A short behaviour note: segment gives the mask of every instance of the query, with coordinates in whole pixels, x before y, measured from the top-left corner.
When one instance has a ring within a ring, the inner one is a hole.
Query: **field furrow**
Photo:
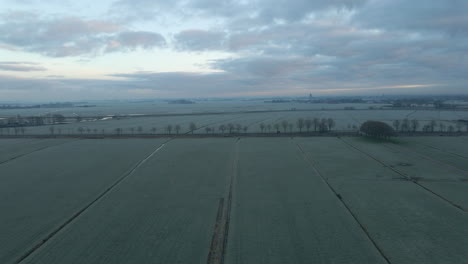
[[[1,173],[0,182],[0,209],[2,213],[0,229],[0,263],[15,263],[49,238],[50,234],[54,232],[102,193],[156,147],[161,144],[162,140],[82,140],[42,150],[4,164],[0,166]]]
[[[247,139],[241,141],[239,157],[239,170],[234,187],[233,203],[226,263],[386,263],[380,254],[353,218],[332,191],[327,187],[325,182],[313,171],[301,152],[289,139]]]
[[[461,183],[466,183],[468,179],[468,173],[449,164],[445,164],[426,157],[405,148],[396,146],[384,142],[380,143],[371,142],[361,138],[350,138],[345,141],[360,150],[364,152],[390,167],[393,170],[413,181],[431,193],[437,196],[443,200],[464,211],[468,211],[468,204],[465,197],[468,192],[467,185]],[[434,188],[437,182],[444,183],[460,183],[459,188],[452,189],[444,188]]]
[[[60,145],[69,142],[76,140],[77,139],[0,139],[0,165],[32,153],[51,147]]]
[[[94,205],[75,221],[27,259],[25,263],[139,263],[206,263],[217,216],[219,200],[225,196],[226,182],[231,169],[235,139],[226,139],[186,140],[182,139],[172,141],[138,168],[132,176],[126,179],[99,202]]]
[[[339,139],[328,138],[330,139],[296,139],[299,143],[309,154],[315,165],[324,177],[328,178],[330,183],[359,221],[365,227],[369,234],[392,263],[464,263],[468,255],[466,251],[468,232],[468,214],[452,206],[443,200],[410,181],[402,179],[395,171],[356,151],[356,155],[352,155],[347,158],[348,163],[343,163],[341,157],[330,159],[323,158],[320,150],[324,150],[329,146],[333,146],[336,152],[348,153],[349,146],[343,143],[341,147],[332,141],[340,142]],[[383,145],[372,145],[375,149],[379,148],[383,152],[387,151]],[[342,177],[342,175],[349,175],[349,177]]]

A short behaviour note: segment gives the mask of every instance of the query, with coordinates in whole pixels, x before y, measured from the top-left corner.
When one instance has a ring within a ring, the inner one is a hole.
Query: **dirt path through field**
[[[232,203],[233,191],[234,186],[236,177],[238,173],[239,154],[239,150],[240,138],[238,138],[235,145],[232,162],[232,167],[231,172],[227,181],[228,185],[225,197],[221,198],[219,204],[215,227],[213,234],[210,248],[207,261],[207,264],[220,264],[224,263],[224,259],[225,253],[227,249],[227,244],[228,240],[230,219],[231,215],[231,207]]]

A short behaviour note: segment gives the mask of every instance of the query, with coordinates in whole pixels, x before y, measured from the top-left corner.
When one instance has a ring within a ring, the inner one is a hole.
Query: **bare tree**
[[[138,126],[137,130],[138,132],[138,134],[142,134],[143,130],[143,127],[142,126]]]
[[[169,135],[170,133],[171,135],[172,127],[173,129],[172,125],[168,124],[170,125],[165,126],[167,127],[165,128]]]
[[[51,135],[54,135],[55,128],[52,126],[50,126],[49,129]]]
[[[308,119],[306,119],[305,122],[305,126],[307,130],[307,132],[309,132],[311,127],[312,127],[313,123],[312,120]]]
[[[289,124],[287,120],[283,120],[281,123],[281,125],[283,129],[284,132],[286,132],[286,128],[287,129]]]
[[[302,132],[302,130],[305,124],[305,120],[303,118],[299,118],[297,121],[297,125],[296,123],[298,130],[299,128],[299,132]]]
[[[101,134],[104,135],[105,135],[105,129],[103,129],[105,128],[101,129]]]
[[[242,129],[242,125],[240,124],[236,124],[236,130],[238,134]]]
[[[291,134],[292,131],[294,126],[293,123],[288,123],[288,127]]]
[[[78,132],[81,134],[83,134],[84,130],[84,128],[82,127],[78,127]]]
[[[153,134],[156,134],[157,128],[156,127],[152,127],[151,130]]]
[[[335,123],[334,119],[330,118],[328,118],[327,121],[328,130],[330,130],[330,131],[335,127]]]
[[[268,124],[267,127],[268,132],[270,133],[271,132],[271,128],[272,128],[271,124]]]
[[[457,132],[461,132],[462,127],[462,123],[461,122],[457,122],[456,124]]]
[[[134,133],[135,129],[136,128],[132,127],[130,129],[132,136]]]
[[[218,130],[222,132],[223,133],[224,133],[226,129],[226,125],[223,124],[219,126]]]
[[[328,124],[327,126],[328,122],[327,119],[323,118],[320,121],[319,128],[320,132],[327,132],[328,130]]]
[[[403,120],[401,126],[401,130],[405,132],[409,132],[410,130],[410,121],[406,118],[404,119]]]
[[[313,122],[314,127],[314,131],[317,132],[317,128],[318,129],[320,124],[320,120],[317,118],[313,118],[312,122]]]
[[[235,127],[234,124],[230,123],[227,125],[227,127],[229,131],[229,133],[233,133],[232,132]]]
[[[86,128],[87,133],[90,134],[91,130],[90,128]]]
[[[192,135],[197,128],[196,124],[193,122],[192,121],[189,125],[190,133],[191,131]]]
[[[393,126],[395,130],[396,131],[400,131],[400,129],[401,121],[399,120],[394,120],[393,122]]]
[[[115,132],[117,135],[121,135],[122,133],[122,128],[117,128],[116,127]]]
[[[425,132],[430,132],[431,130],[431,128],[429,124],[425,124],[422,128],[422,131]]]
[[[455,127],[453,125],[449,125],[448,127],[448,131],[449,133],[453,133],[455,131]]]
[[[211,131],[211,128],[209,127],[205,127],[205,130],[207,134]]]
[[[278,133],[280,128],[280,124],[276,123],[275,122],[274,127],[276,131],[276,133]]]
[[[414,119],[412,120],[411,121],[411,128],[413,133],[415,133],[418,129],[420,125],[418,120]]]
[[[243,132],[246,133],[248,129],[248,126],[244,126],[243,128]]]
[[[175,128],[176,134],[180,134],[179,133],[181,129],[181,126],[177,124],[176,126],[175,124]]]
[[[437,122],[435,120],[431,120],[429,124],[430,130],[433,134],[434,131],[436,126],[437,126]]]
[[[99,129],[95,128],[93,130],[94,134],[97,134],[98,130]],[[60,130],[59,133],[60,135]]]
[[[439,124],[439,130],[440,132],[444,132],[445,130],[445,123],[444,125],[441,121]]]
[[[260,123],[260,128],[262,133],[263,133],[265,128],[265,124],[264,123]]]

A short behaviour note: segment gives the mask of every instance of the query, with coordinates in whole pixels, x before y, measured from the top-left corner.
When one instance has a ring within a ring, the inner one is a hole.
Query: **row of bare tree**
[[[414,119],[410,120],[406,118],[402,120],[394,120],[392,124],[394,129],[398,132],[417,132],[421,127],[421,131],[434,133],[435,132],[447,132],[451,133],[455,132],[461,132],[463,127],[463,122],[456,122],[455,125],[451,124],[447,125],[446,123],[442,121],[438,122],[434,120],[432,120],[425,124],[421,126],[420,121]],[[468,122],[464,122],[466,132],[468,132]]]

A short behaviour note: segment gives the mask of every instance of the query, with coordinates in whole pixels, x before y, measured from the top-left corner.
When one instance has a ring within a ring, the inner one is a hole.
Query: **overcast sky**
[[[307,95],[351,95],[468,93],[468,0],[180,0],[0,0],[0,101],[13,100],[65,100],[182,97],[260,96]]]

